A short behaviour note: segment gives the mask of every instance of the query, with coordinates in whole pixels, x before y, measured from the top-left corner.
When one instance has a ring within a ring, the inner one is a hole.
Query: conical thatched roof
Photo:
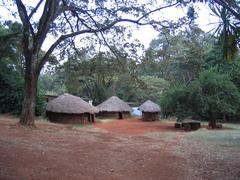
[[[142,111],[145,112],[160,112],[160,108],[159,105],[158,105],[155,103],[149,100],[145,102],[138,108]]]
[[[47,106],[46,110],[51,112],[62,113],[76,114],[89,113],[97,113],[98,111],[99,110],[95,107],[86,102],[79,97],[71,95],[71,94],[66,93],[62,95],[51,101],[47,104]]]
[[[101,113],[101,111],[110,112],[130,112],[132,110],[130,106],[122,100],[119,98],[115,96],[112,96],[112,97],[108,99],[102,103],[97,106],[97,107]]]

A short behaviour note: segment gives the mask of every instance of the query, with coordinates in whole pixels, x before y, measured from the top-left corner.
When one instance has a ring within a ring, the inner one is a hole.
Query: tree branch
[[[29,18],[27,14],[27,11],[24,5],[21,0],[16,0],[16,2],[20,18],[23,24],[24,31],[29,31],[32,35],[33,37],[34,35],[34,31],[32,26],[29,20]]]
[[[152,25],[157,23],[155,21],[145,22],[146,23],[139,22],[145,17],[146,17],[152,13],[153,13],[160,10],[177,5],[179,2],[178,0],[176,3],[162,7],[156,9],[146,13],[139,18],[135,20],[133,19],[118,19],[106,25],[100,27],[96,22],[91,16],[92,15],[87,14],[91,19],[94,23],[96,27],[95,29],[91,28],[88,26],[85,27],[89,28],[84,30],[68,33],[70,34],[61,35],[52,45],[48,50],[44,56],[39,62],[38,68],[39,72],[41,69],[47,61],[48,58],[55,48],[63,41],[68,38],[83,34],[89,34],[94,33],[94,34],[103,32],[111,28],[117,24],[120,23],[124,22],[133,23],[141,26],[148,25]],[[65,7],[65,10],[71,10],[73,9],[69,9]],[[84,12],[86,13],[85,10]]]
[[[229,11],[239,20],[240,20],[240,14],[237,12],[232,8],[231,8],[229,4],[228,4],[223,0],[214,0],[215,2],[225,8]]]
[[[31,12],[29,15],[29,19],[33,18],[32,17],[36,12],[40,6],[42,4],[43,0],[40,0],[36,6]]]
[[[52,23],[56,16],[57,8],[59,1],[55,0],[49,0],[47,1],[46,1],[43,13],[39,21],[38,30],[36,37],[34,40],[34,47],[35,47],[34,51],[38,51],[40,48],[45,39],[46,36],[50,28],[51,23]]]
[[[72,32],[74,32],[73,26],[72,25],[67,17],[66,12],[62,13],[64,14],[64,17],[69,25]]]
[[[59,37],[55,43],[53,43],[39,63],[38,70],[39,68],[39,72],[43,66],[47,61],[47,59],[49,56],[57,46],[59,44],[66,39],[72,37],[83,34],[88,34],[102,32],[107,30],[111,28],[115,25],[119,23],[124,22],[134,23],[140,25],[149,25],[152,23],[139,23],[138,20],[124,19],[120,19],[113,22],[108,25],[105,26],[98,29],[89,29],[75,32],[63,35]]]
[[[150,11],[146,13],[141,17],[138,19],[140,21],[144,18],[155,12],[160,11],[160,10],[175,6],[178,4],[179,4],[180,1],[178,0],[179,1],[175,1],[177,2],[166,6],[160,7],[151,11]]]

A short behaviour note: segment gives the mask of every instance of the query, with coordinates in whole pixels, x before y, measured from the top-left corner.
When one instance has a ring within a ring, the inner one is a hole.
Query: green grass
[[[225,127],[230,128],[231,128],[235,130],[240,130],[240,124],[234,123],[227,123],[222,125]]]
[[[230,128],[228,129],[224,129],[210,130],[203,128],[202,128],[197,131],[190,132],[187,136],[188,139],[191,140],[200,141],[203,143],[211,145],[215,145],[217,147],[223,147],[236,148],[240,149],[240,124],[233,124],[227,123],[229,124],[223,124],[223,127]]]

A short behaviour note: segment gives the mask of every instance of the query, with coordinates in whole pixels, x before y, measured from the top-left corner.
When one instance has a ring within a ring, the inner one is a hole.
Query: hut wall
[[[120,113],[122,114],[122,119],[127,118],[131,116],[129,112],[109,112],[103,111],[104,112],[99,112],[98,115],[99,117],[110,118],[120,119],[120,115],[121,117]]]
[[[142,112],[142,119],[145,121],[154,121],[159,120],[159,113],[157,112],[152,113],[154,112]]]
[[[128,112],[123,112],[123,118],[127,118],[131,117],[131,114]]]
[[[78,114],[74,114],[60,113],[48,112],[47,110],[46,115],[48,117],[49,121],[58,123],[71,124],[82,124],[94,122],[94,116],[92,113],[92,117],[90,113]]]

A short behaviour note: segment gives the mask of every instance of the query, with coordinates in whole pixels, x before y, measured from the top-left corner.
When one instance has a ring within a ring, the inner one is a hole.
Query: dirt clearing
[[[68,125],[60,125],[41,121],[37,121],[37,129],[30,129],[17,126],[15,118],[7,116],[0,116],[0,179],[81,179],[85,180],[92,179],[136,179],[140,180],[145,179],[201,179],[204,175],[204,171],[219,166],[215,163],[221,162],[221,171],[215,170],[215,175],[211,172],[207,173],[207,179],[219,179],[218,177],[233,179],[237,179],[239,170],[234,168],[240,165],[238,160],[231,159],[231,163],[224,156],[218,157],[227,150],[236,159],[240,157],[239,148],[236,144],[239,139],[238,131],[231,131],[236,133],[233,139],[233,147],[227,147],[223,146],[224,151],[220,151],[219,154],[211,154],[212,149],[212,148],[201,150],[197,148],[208,146],[208,143],[215,147],[219,145],[218,142],[211,144],[212,140],[204,139],[198,143],[193,144],[191,140],[195,138],[194,142],[198,141],[198,132],[188,133],[180,131],[176,132],[173,128],[173,122],[142,122],[138,120],[131,120],[115,121],[104,123],[98,123],[94,125],[77,127],[72,127]],[[204,156],[207,161],[211,160],[210,166],[205,168],[202,161],[198,160]],[[230,173],[230,177],[219,174],[222,170],[229,171],[229,166],[233,167]],[[205,157],[206,150],[210,154]],[[189,148],[189,145],[193,145],[193,148]],[[211,130],[206,132],[211,134]],[[196,161],[190,158],[196,158]]]
[[[175,132],[177,131],[174,127],[172,122],[168,122],[164,121],[165,122],[160,123],[157,121],[150,122],[142,121],[139,119],[135,119],[131,118],[133,119],[115,120],[113,120],[109,122],[105,123],[96,123],[95,126],[96,127],[107,130],[110,132],[123,134],[128,135],[140,135],[145,133],[154,132]]]

